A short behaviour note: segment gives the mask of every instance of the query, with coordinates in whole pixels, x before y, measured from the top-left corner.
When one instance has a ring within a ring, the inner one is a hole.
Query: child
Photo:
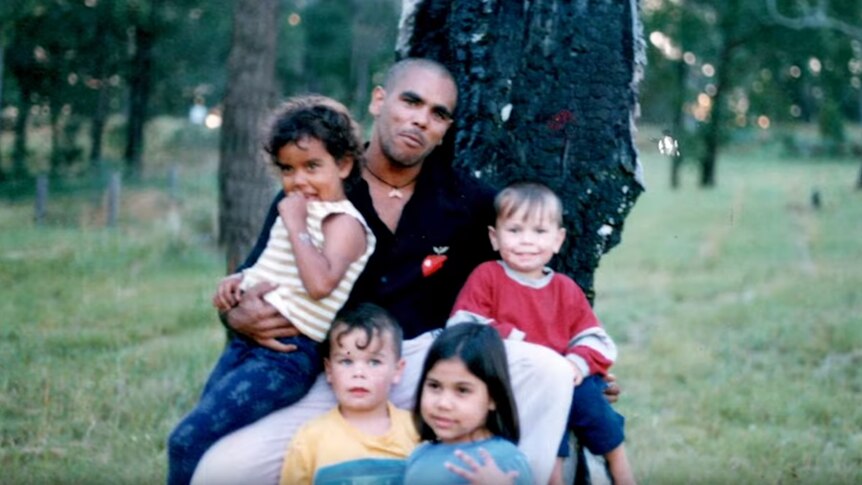
[[[322,346],[326,376],[336,396],[339,405],[327,413],[307,423],[297,432],[286,453],[280,480],[281,485],[291,485],[333,483],[389,483],[388,478],[400,484],[404,471],[404,460],[418,443],[418,436],[409,412],[397,408],[387,400],[391,386],[400,380],[405,363],[401,356],[402,330],[386,310],[373,304],[365,303],[352,310],[342,311],[336,318]]]
[[[417,448],[407,460],[404,483],[409,485],[470,483],[511,484],[533,484],[532,474],[526,457],[516,446],[520,436],[516,407],[512,394],[504,344],[497,332],[487,326],[468,323],[445,329],[434,341],[425,360],[416,394],[418,398],[413,414],[421,439],[428,441]],[[463,462],[467,468],[454,464]]]
[[[215,305],[223,311],[238,303],[242,290],[263,281],[271,281],[279,286],[266,297],[302,334],[295,337],[253,341],[237,336],[232,339],[210,376],[197,406],[172,432],[168,444],[169,463],[168,484],[188,484],[198,462],[209,447],[220,438],[302,398],[313,384],[322,367],[318,345],[323,339],[336,312],[345,302],[352,286],[374,249],[375,238],[362,217],[345,196],[344,183],[352,171],[362,146],[353,121],[343,106],[331,99],[315,96],[292,99],[286,103],[274,120],[265,150],[280,173],[285,196],[278,204],[279,218],[273,226],[269,241],[257,263],[244,273],[223,279],[213,299]]]
[[[495,199],[496,225],[488,229],[492,245],[503,260],[483,263],[473,271],[459,294],[447,326],[467,321],[488,324],[497,329],[503,338],[523,340],[552,348],[566,357],[575,369],[574,392],[568,427],[592,453],[605,456],[615,484],[630,484],[634,482],[623,444],[623,418],[613,410],[603,395],[603,379],[616,357],[616,346],[600,325],[583,293],[573,280],[545,266],[559,250],[565,238],[565,230],[562,226],[562,205],[558,197],[546,186],[532,183],[521,183],[510,186],[499,193]],[[562,459],[558,459],[551,482],[562,480]],[[564,436],[559,456],[568,456],[568,443]]]

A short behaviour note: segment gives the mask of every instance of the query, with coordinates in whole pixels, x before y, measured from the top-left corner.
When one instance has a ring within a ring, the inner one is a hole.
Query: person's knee
[[[167,442],[167,450],[170,457],[183,456],[194,442],[193,426],[190,425],[183,421],[170,433]]]
[[[609,406],[601,388],[591,378],[587,378],[578,386],[574,390],[572,401],[572,415],[581,416],[586,420],[593,420],[603,418],[606,412],[605,408]]]
[[[536,372],[541,378],[545,385],[558,387],[560,391],[568,393],[574,380],[574,371],[572,365],[563,357],[551,351],[550,353],[537,355],[536,362]]]

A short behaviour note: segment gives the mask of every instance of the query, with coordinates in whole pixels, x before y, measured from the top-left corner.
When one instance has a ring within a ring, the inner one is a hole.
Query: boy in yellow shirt
[[[287,450],[280,478],[280,485],[343,483],[379,483],[400,482],[404,472],[404,461],[419,441],[410,412],[396,408],[388,399],[390,387],[400,379],[405,363],[401,356],[402,334],[400,326],[387,311],[373,304],[362,304],[353,309],[343,311],[337,315],[322,345],[326,375],[338,402],[337,406],[325,414],[307,423],[297,432]]]

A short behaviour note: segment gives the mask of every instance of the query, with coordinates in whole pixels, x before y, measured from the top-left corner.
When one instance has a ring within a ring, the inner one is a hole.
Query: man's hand
[[[213,297],[212,302],[215,308],[222,312],[226,312],[237,305],[241,297],[240,285],[242,281],[243,277],[241,273],[237,273],[224,277],[219,283],[216,292]]]
[[[264,282],[256,285],[244,293],[235,307],[222,314],[223,321],[235,331],[253,340],[262,346],[276,351],[291,352],[297,348],[293,345],[287,345],[280,342],[275,338],[296,336],[300,333],[292,324],[271,305],[263,299],[264,295],[277,287],[273,284]]]
[[[609,403],[613,404],[618,400],[621,393],[621,389],[619,385],[616,381],[615,375],[609,373],[603,378],[607,384],[604,390],[604,394]]]

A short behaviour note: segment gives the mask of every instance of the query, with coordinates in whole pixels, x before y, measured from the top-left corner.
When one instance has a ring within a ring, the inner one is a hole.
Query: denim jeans
[[[573,432],[580,444],[584,446],[595,455],[604,455],[611,451],[624,441],[624,417],[615,411],[604,396],[604,390],[607,384],[600,375],[587,376],[574,390],[567,429]],[[565,433],[558,452],[558,456],[567,458],[570,454],[567,433]]]
[[[317,343],[306,336],[277,339],[282,343],[296,345],[296,350],[288,353],[274,351],[240,337],[232,338],[207,381],[200,400],[195,409],[182,420],[172,432],[168,441],[168,485],[184,485],[189,483],[199,461],[209,447],[223,436],[254,422],[275,410],[285,407],[299,400],[308,392],[322,368],[322,362]]]

